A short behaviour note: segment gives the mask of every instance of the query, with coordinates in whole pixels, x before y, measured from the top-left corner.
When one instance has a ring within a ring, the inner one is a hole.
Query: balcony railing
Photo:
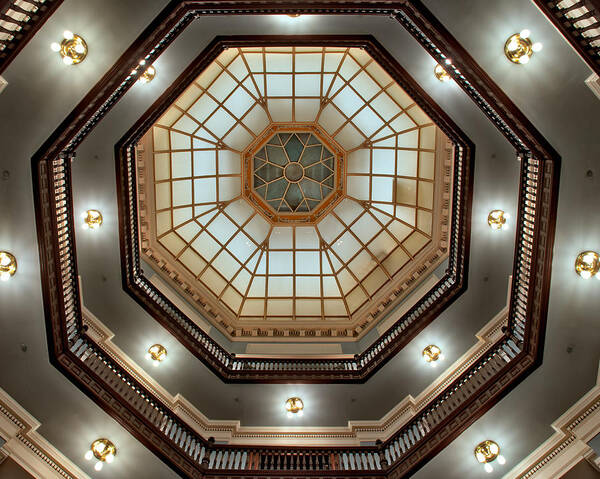
[[[53,13],[64,0],[0,0],[0,74],[5,70],[8,65],[15,57],[22,48],[28,43],[42,25]]]
[[[600,0],[533,0],[538,7],[549,19],[596,74],[600,76]]]
[[[301,382],[362,382],[369,378],[429,323],[466,288],[465,266],[469,255],[470,228],[468,219],[471,211],[473,146],[470,141],[450,119],[437,107],[427,102],[419,88],[371,37],[361,36],[347,37],[313,36],[307,41],[320,45],[351,46],[363,48],[382,65],[432,119],[454,145],[452,180],[448,242],[448,265],[442,278],[418,301],[366,350],[352,358],[340,359],[325,358],[315,359],[290,358],[286,359],[237,357],[224,349],[187,316],[147,279],[142,270],[139,233],[136,147],[142,137],[170,104],[170,99],[183,92],[187,78],[195,78],[209,61],[226,47],[249,46],[263,46],[267,42],[253,37],[223,37],[209,45],[175,83],[178,87],[167,91],[159,101],[162,105],[145,114],[117,145],[117,179],[119,186],[119,207],[122,220],[120,232],[124,288],[158,321],[195,355],[223,379],[230,382],[292,381]],[[302,37],[298,40],[283,37],[282,41],[305,47],[307,40]],[[386,310],[391,310],[396,303],[391,299]],[[267,40],[271,46],[274,40]]]
[[[453,58],[448,70],[454,79],[516,148],[521,164],[514,265],[507,331],[489,351],[438,394],[411,419],[388,438],[371,447],[274,447],[221,445],[202,437],[110,357],[85,333],[82,323],[78,288],[70,171],[70,159],[75,148],[135,80],[130,67],[147,55],[150,62],[196,14],[257,13],[248,2],[220,4],[171,3],[140,40],[136,42],[33,158],[34,188],[43,290],[51,361],[80,388],[141,442],[184,477],[226,478],[241,477],[329,477],[345,478],[406,477],[424,464],[521,381],[540,363],[548,300],[558,183],[559,156],[495,84],[423,5],[414,0],[391,9],[388,4],[363,2],[359,11],[354,3],[325,2],[317,8],[319,13],[387,14],[396,18],[438,62]],[[260,3],[260,12],[287,13],[293,11],[274,2],[270,8]],[[302,13],[315,13],[307,7]]]

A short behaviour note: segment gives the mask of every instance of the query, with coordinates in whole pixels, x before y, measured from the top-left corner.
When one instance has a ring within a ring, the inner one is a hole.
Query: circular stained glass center
[[[270,138],[266,145],[255,154],[253,160],[253,189],[261,197],[277,212],[309,212],[316,208],[334,189],[335,181],[335,158],[332,152],[313,134],[306,132],[296,133],[277,133]]]
[[[297,182],[302,178],[304,174],[302,166],[298,163],[289,163],[286,167],[284,171],[284,175],[287,180],[293,182]]]

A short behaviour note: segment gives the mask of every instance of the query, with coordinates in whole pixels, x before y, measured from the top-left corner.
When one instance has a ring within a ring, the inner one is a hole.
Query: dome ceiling
[[[195,79],[155,124],[139,144],[139,182],[151,185],[142,209],[142,247],[151,264],[178,289],[184,282],[186,295],[199,309],[208,309],[215,324],[232,338],[251,335],[259,328],[279,328],[282,336],[302,337],[329,336],[356,338],[373,324],[373,312],[407,278],[421,278],[447,255],[442,225],[447,222],[448,210],[441,207],[443,190],[449,190],[451,145],[434,123],[373,58],[360,48],[310,47],[229,47]]]

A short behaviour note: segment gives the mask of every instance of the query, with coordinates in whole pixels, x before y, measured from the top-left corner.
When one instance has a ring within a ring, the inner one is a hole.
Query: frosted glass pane
[[[207,91],[219,102],[223,102],[228,95],[236,88],[237,82],[227,72],[223,72],[210,87]]]
[[[344,228],[342,224],[336,219],[328,214],[322,221],[318,223],[318,229],[320,234],[326,242],[330,243],[342,232]]]
[[[387,277],[381,268],[377,268],[363,281],[363,285],[372,296],[376,291],[387,281]]]
[[[254,214],[255,210],[243,199],[240,199],[230,204],[225,208],[225,212],[240,226],[251,216]]]
[[[226,145],[235,150],[240,151],[245,149],[253,140],[253,136],[242,126],[238,124],[223,140]]]
[[[399,241],[403,240],[412,232],[412,228],[404,224],[399,221],[395,220],[387,227],[391,234]]]
[[[371,215],[367,213],[360,217],[353,225],[351,229],[358,237],[365,244],[369,242],[381,229],[381,227]]]
[[[154,176],[156,181],[167,179],[171,178],[170,167],[170,157],[169,153],[159,153],[154,155]]]
[[[232,284],[235,286],[238,291],[245,295],[250,281],[252,277],[246,270],[242,269],[233,280]]]
[[[349,225],[361,214],[365,211],[363,207],[358,203],[352,199],[346,198],[335,208],[334,212],[341,220],[344,224]]]
[[[292,72],[292,54],[282,54],[266,53],[266,67],[268,72]]]
[[[292,121],[292,101],[283,99],[268,99],[268,108],[271,115],[273,121],[283,122],[288,121]]]
[[[225,292],[221,298],[236,314],[242,301],[242,297],[230,287],[225,291]]]
[[[205,128],[217,137],[222,138],[231,128],[235,124],[235,119],[228,113],[223,109],[218,109],[205,124]]]
[[[342,53],[326,53],[324,61],[324,70],[327,72],[336,72],[344,56]]]
[[[417,106],[415,105],[406,112],[420,125],[431,123],[431,119]]]
[[[176,229],[176,232],[188,243],[192,241],[197,235],[200,231],[200,226],[196,222],[192,221]]]
[[[372,197],[373,201],[392,202],[393,200],[394,182],[394,178],[382,177],[373,177],[372,182]]]
[[[319,123],[328,133],[332,134],[344,123],[345,119],[333,106],[327,105],[323,110],[319,118]]]
[[[337,279],[344,294],[347,294],[357,283],[353,276],[345,269],[341,271],[337,274]]]
[[[222,244],[226,243],[237,231],[237,227],[227,218],[222,214],[218,214],[212,222],[208,227],[208,229],[217,239]]]
[[[277,227],[273,229],[273,230],[269,240],[269,249],[291,249],[293,245],[292,242],[292,227]]]
[[[268,255],[268,264],[269,274],[293,274],[293,256],[291,252],[271,251]]]
[[[374,98],[371,102],[371,106],[387,121],[399,114],[402,111],[399,107],[387,93],[383,93]]]
[[[313,96],[320,97],[320,80],[321,76],[313,74],[299,74],[295,76],[295,96]]]
[[[234,92],[227,100],[224,105],[232,114],[238,118],[240,118],[253,106],[255,102],[253,98],[247,93],[245,89],[238,87]]]
[[[347,124],[335,137],[335,138],[341,146],[347,150],[353,149],[358,146],[364,142],[366,138],[351,124]]]
[[[211,98],[207,95],[203,95],[192,105],[188,111],[188,114],[194,118],[201,124],[219,105]]]
[[[243,305],[242,312],[243,315],[262,315],[264,312],[264,301],[260,300],[246,300]]]
[[[356,288],[347,296],[346,300],[349,308],[352,313],[358,309],[367,299],[367,297],[364,293],[361,288]]]
[[[171,154],[172,162],[173,178],[189,177],[192,175],[191,158],[192,154],[189,152],[176,152]]]
[[[218,195],[221,202],[230,200],[240,195],[241,193],[241,181],[239,177],[226,177],[219,179],[219,190]]]
[[[226,286],[226,282],[214,269],[209,267],[202,275],[200,279],[204,284],[212,290],[215,295],[219,295]]]
[[[410,105],[414,103],[414,102],[406,93],[401,87],[396,84],[394,84],[386,90],[389,94],[400,107],[404,109]]]
[[[416,204],[416,181],[408,179],[404,179],[398,178],[396,181],[396,200],[398,203],[409,204],[409,205]]]
[[[404,241],[403,245],[407,249],[409,253],[413,255],[417,253],[429,240],[427,237],[417,231],[415,231]]]
[[[370,173],[370,149],[359,149],[349,154],[347,162],[348,164],[347,168],[349,173]]]
[[[155,196],[156,208],[159,210],[171,207],[171,187],[170,183],[159,183],[161,184],[156,184],[155,189]]]
[[[256,297],[264,297],[265,295],[266,282],[264,277],[260,276],[255,276],[249,290],[249,296]],[[263,305],[264,307],[264,303],[260,303]],[[261,312],[258,314],[262,314],[262,310]]]
[[[391,175],[395,174],[396,161],[395,154],[396,156],[396,151],[392,149],[386,149],[374,148],[373,151],[373,174],[382,174]]]
[[[192,244],[192,246],[196,252],[198,252],[205,260],[210,261],[218,253],[220,249],[220,245],[209,235],[205,231],[198,236],[198,237]]]
[[[168,109],[158,121],[157,124],[162,125],[167,127],[171,127],[177,120],[182,114],[180,110],[174,107]]]
[[[321,300],[296,300],[296,314],[299,314],[309,316],[321,316]]]
[[[435,163],[435,158],[433,153],[425,152],[419,152],[419,173],[420,177],[430,179],[434,179]]]
[[[353,256],[357,253],[361,246],[355,238],[348,232],[346,232],[332,245],[332,249],[336,252],[338,257],[343,261],[346,262]]]
[[[174,181],[172,185],[173,205],[174,206],[190,204],[192,201],[192,184],[191,180],[180,180],[178,181]]]
[[[418,210],[417,215],[417,224],[418,228],[430,236],[432,233],[432,214],[429,212],[421,210]]]
[[[171,221],[171,216],[169,211],[164,212],[156,213],[156,223],[157,235],[161,235],[167,231],[172,228]]]
[[[200,179],[194,179],[194,203],[205,203],[214,202],[217,200],[216,191],[216,182],[215,178],[204,178]]]
[[[312,277],[300,276],[296,278],[296,296],[301,296],[316,297],[320,296],[320,277]]]
[[[296,249],[317,249],[319,246],[319,240],[316,232],[314,227],[297,227],[295,232],[296,244]]]
[[[362,280],[377,264],[366,250],[362,250],[349,264],[350,269],[359,280]]]
[[[342,316],[347,314],[344,304],[343,300],[332,300],[328,299],[324,301],[324,309],[326,315],[337,316]]]
[[[395,274],[409,261],[410,257],[398,246],[391,255],[385,260],[383,264],[387,271],[391,274]]]
[[[364,105],[364,101],[360,99],[360,98],[350,87],[344,87],[333,99],[333,101],[346,117],[352,116],[360,107]]]
[[[179,120],[174,124],[172,128],[190,134],[194,133],[198,128],[200,126],[197,121],[194,121],[189,115],[183,114]]]
[[[380,91],[379,85],[374,81],[371,78],[367,73],[363,71],[356,76],[351,82],[351,86],[355,89],[362,98],[368,101],[377,93]]]
[[[226,251],[228,250],[224,250],[214,259],[213,264],[214,268],[223,276],[228,280],[230,280],[240,267],[239,263]]]
[[[187,248],[179,257],[179,261],[187,267],[193,274],[197,276],[202,271],[206,264],[206,262],[190,248]]]
[[[262,107],[257,104],[244,118],[242,122],[252,131],[257,134],[263,131],[269,123],[268,117]]]
[[[308,252],[299,251],[295,253],[296,270],[296,274],[320,274],[320,263],[319,259],[320,255],[318,251]]]
[[[295,102],[295,121],[309,121],[311,122],[315,120],[320,108],[320,100],[316,99],[297,99]]]
[[[278,96],[292,96],[292,75],[267,75],[266,93],[269,97]]]
[[[256,214],[252,219],[246,226],[244,229],[245,232],[254,239],[256,243],[261,244],[266,238],[270,228],[269,224],[263,218]]]
[[[400,176],[411,176],[415,177],[417,174],[417,151],[399,150],[397,152],[398,159],[397,162],[397,174]]]
[[[242,263],[245,263],[246,261],[256,249],[254,245],[250,240],[243,232],[239,232],[231,241],[228,245],[227,248],[233,255],[236,258]]]
[[[154,151],[166,150],[170,149],[169,148],[169,140],[168,131],[162,128],[153,127],[153,131]]]
[[[173,217],[173,222],[175,226],[180,224],[191,219],[192,219],[192,207],[184,207],[182,208],[177,208],[172,211]]]
[[[220,66],[215,63],[208,66],[196,81],[197,84],[204,88],[208,87],[214,80],[219,74],[223,70]]]
[[[381,66],[374,62],[371,62],[366,68],[367,72],[383,87],[388,85],[393,81],[391,77],[385,72]]]
[[[410,225],[415,226],[416,224],[415,210],[411,207],[401,206],[396,206],[396,217],[400,220]]]
[[[323,276],[323,297],[341,297],[341,293],[338,286],[337,282],[333,276]]]
[[[292,315],[293,311],[293,300],[267,300],[267,315]]]
[[[427,149],[435,149],[435,127],[430,125],[429,127],[421,128],[420,132],[420,148]]]
[[[396,132],[401,132],[415,127],[416,125],[414,121],[405,113],[403,113],[392,121],[389,126]],[[417,143],[416,142],[410,145],[412,147],[416,147]]]
[[[357,62],[349,56],[346,56],[339,71],[339,73],[345,80],[349,80],[360,68]]]
[[[241,161],[240,156],[238,153],[228,150],[219,150],[218,155],[219,175],[240,174],[241,168]]]
[[[203,92],[195,85],[193,84],[188,87],[175,103],[179,107],[184,110],[188,108]]]
[[[191,145],[192,145],[190,137],[177,132],[172,131],[170,134],[170,138],[171,142],[170,147],[172,150],[176,150],[183,149],[187,150],[191,149]]]
[[[371,252],[377,259],[381,261],[385,257],[397,246],[396,242],[387,232],[383,231],[372,240],[368,247]]]
[[[295,60],[295,72],[320,72],[321,70],[322,55],[315,53],[309,53],[305,54],[300,54],[296,55]]]
[[[263,72],[263,58],[262,54],[256,53],[244,53],[244,57],[249,67],[252,72]]]
[[[369,200],[369,177],[363,177],[349,176],[347,179],[347,186],[348,194],[353,197],[360,200]]]
[[[366,107],[359,112],[352,120],[352,121],[362,132],[365,136],[370,137],[376,132],[384,126],[384,124],[380,117],[369,107]]]
[[[286,277],[270,276],[268,281],[269,293],[268,293],[270,297],[289,297],[293,296],[293,277]]]
[[[212,175],[216,174],[216,154],[214,150],[203,150],[199,151],[194,151],[193,154],[194,164],[193,162],[194,170],[194,176],[205,176]]]
[[[168,250],[174,255],[177,255],[186,245],[184,241],[177,235],[173,231],[160,239],[159,242]]]
[[[407,132],[399,135],[397,139],[398,143],[398,147],[409,148],[416,148],[418,140],[418,130]]]

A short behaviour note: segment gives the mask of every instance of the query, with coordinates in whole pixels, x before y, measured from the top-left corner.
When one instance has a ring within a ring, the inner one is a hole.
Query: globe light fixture
[[[116,447],[110,440],[103,438],[95,440],[91,445],[89,449],[84,456],[86,460],[92,460],[94,457],[97,461],[94,467],[96,471],[102,470],[104,463],[112,463],[116,455],[117,451]]]
[[[155,78],[156,74],[156,68],[151,65],[142,73],[138,81],[145,84],[149,83]]]
[[[597,252],[593,251],[584,251],[578,255],[575,261],[575,270],[578,275],[584,279],[588,279],[592,277],[595,277],[600,280],[600,275],[598,274],[600,270],[600,256]]]
[[[442,82],[446,82],[452,79],[451,78],[451,77],[441,65],[437,64],[434,69],[434,74],[437,79]]]
[[[101,227],[103,222],[103,218],[101,213],[97,210],[88,210],[80,216],[84,219],[82,227],[85,229],[95,230]]]
[[[14,276],[17,270],[17,262],[15,256],[10,253],[6,251],[0,251],[0,281],[7,281],[13,276]]]
[[[492,462],[497,460],[499,465],[504,465],[506,461],[504,457],[500,453],[500,447],[496,442],[489,440],[485,440],[476,446],[474,453],[478,462],[484,465],[485,471],[489,473],[493,472]]]
[[[81,63],[86,57],[88,52],[88,48],[86,43],[82,37],[66,29],[63,34],[63,40],[59,43],[55,42],[51,44],[51,49],[61,55],[64,64],[68,65],[73,65]]]
[[[535,52],[539,52],[543,46],[540,42],[533,43],[530,37],[531,32],[526,29],[518,33],[511,35],[507,40],[504,47],[504,51],[507,58],[512,62],[518,64],[527,64]]]
[[[145,358],[152,361],[153,366],[158,367],[160,363],[166,359],[167,355],[167,351],[165,347],[159,344],[153,344],[148,350],[145,356]]]
[[[292,417],[295,415],[302,416],[304,407],[303,401],[298,397],[291,397],[286,400],[285,407],[288,417]]]
[[[436,367],[436,362],[444,359],[444,357],[441,350],[438,346],[434,345],[429,345],[423,349],[422,355],[425,361],[431,365],[432,367]]]
[[[494,230],[500,230],[506,228],[506,222],[509,216],[502,210],[493,210],[489,213],[487,221],[489,226]]]

